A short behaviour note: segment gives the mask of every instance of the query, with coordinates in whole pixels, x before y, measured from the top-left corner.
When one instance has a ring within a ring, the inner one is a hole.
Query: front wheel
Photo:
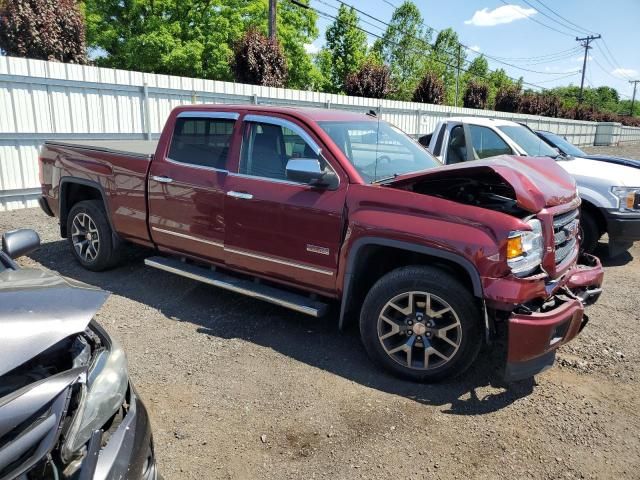
[[[450,275],[440,269],[420,266],[399,268],[385,275],[373,286],[366,298],[361,313],[360,324],[361,337],[366,350],[373,361],[396,375],[416,381],[431,382],[453,377],[462,373],[470,366],[477,356],[482,343],[480,312],[473,297],[463,285]]]
[[[580,216],[580,227],[582,240],[581,249],[587,253],[593,253],[597,246],[599,240],[602,235],[596,221],[591,214],[583,209]]]

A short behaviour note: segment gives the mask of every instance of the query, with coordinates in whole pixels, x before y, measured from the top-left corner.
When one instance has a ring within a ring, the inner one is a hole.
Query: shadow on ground
[[[397,379],[377,369],[369,360],[360,342],[355,326],[342,335],[337,328],[337,314],[328,315],[325,319],[314,319],[285,309],[144,266],[142,261],[149,251],[130,247],[122,267],[107,272],[97,273],[84,270],[73,259],[66,242],[62,240],[45,244],[30,257],[46,267],[68,277],[103,288],[116,294],[153,307],[172,320],[200,325],[197,331],[202,334],[223,338],[238,338],[273,349],[296,360],[332,373],[371,388],[412,399],[423,404],[450,407],[444,412],[459,415],[481,415],[497,411],[532,393],[535,385],[533,378],[502,387],[500,377],[502,355],[494,349],[483,351],[474,366],[459,379],[432,385],[423,385]],[[478,391],[487,386],[494,386],[491,394],[483,395]]]

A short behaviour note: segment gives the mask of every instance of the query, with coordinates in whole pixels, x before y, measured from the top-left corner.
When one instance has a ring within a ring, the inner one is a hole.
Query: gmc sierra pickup
[[[40,156],[43,210],[60,219],[60,229],[78,262],[89,270],[103,270],[116,264],[121,244],[126,241],[155,249],[159,255],[145,259],[146,265],[320,317],[332,302],[340,305],[340,328],[358,315],[363,344],[373,361],[400,376],[421,381],[435,381],[461,373],[474,361],[482,344],[506,335],[506,379],[528,378],[553,364],[556,348],[575,337],[585,324],[584,307],[599,298],[604,273],[597,257],[579,256],[579,199],[573,179],[551,159],[512,157],[445,167],[417,143],[396,128],[376,117],[340,111],[245,105],[191,105],[173,109],[158,142],[46,142]]]

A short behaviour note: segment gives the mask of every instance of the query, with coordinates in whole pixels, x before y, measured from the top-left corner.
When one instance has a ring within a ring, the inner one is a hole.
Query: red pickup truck
[[[461,373],[474,361],[482,344],[507,335],[506,379],[529,377],[553,364],[556,348],[576,336],[585,324],[584,307],[599,298],[604,271],[596,257],[579,255],[579,204],[574,181],[552,159],[515,157],[444,166],[408,136],[377,117],[340,111],[245,105],[191,105],[173,109],[158,142],[46,142],[39,157],[44,211],[60,218],[60,230],[78,261],[89,270],[103,270],[116,264],[121,243],[127,241],[155,249],[159,255],[145,259],[146,265],[320,317],[332,302],[339,305],[340,328],[358,317],[362,340],[370,358],[394,373],[418,381],[434,381]]]

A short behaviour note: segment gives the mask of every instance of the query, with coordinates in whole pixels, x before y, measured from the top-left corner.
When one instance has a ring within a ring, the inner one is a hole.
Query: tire
[[[597,246],[599,240],[602,234],[601,233],[597,223],[591,214],[583,209],[581,211],[580,223],[581,237],[582,237],[581,250],[587,253],[593,253]]]
[[[375,363],[397,376],[420,382],[434,382],[460,375],[471,365],[476,358],[482,345],[481,313],[471,293],[459,282],[449,274],[437,268],[420,266],[411,266],[397,269],[380,278],[366,296],[361,312],[360,321],[361,339],[368,354]],[[427,294],[430,298],[431,316],[427,310]],[[448,341],[443,340],[443,335],[447,337]],[[413,299],[410,307],[409,298]]]
[[[69,213],[67,220],[67,229],[68,241],[75,259],[87,270],[96,271],[103,271],[115,266],[119,259],[119,250],[118,245],[114,243],[113,233],[108,221],[105,211],[101,202],[96,200],[87,200],[75,204]]]

